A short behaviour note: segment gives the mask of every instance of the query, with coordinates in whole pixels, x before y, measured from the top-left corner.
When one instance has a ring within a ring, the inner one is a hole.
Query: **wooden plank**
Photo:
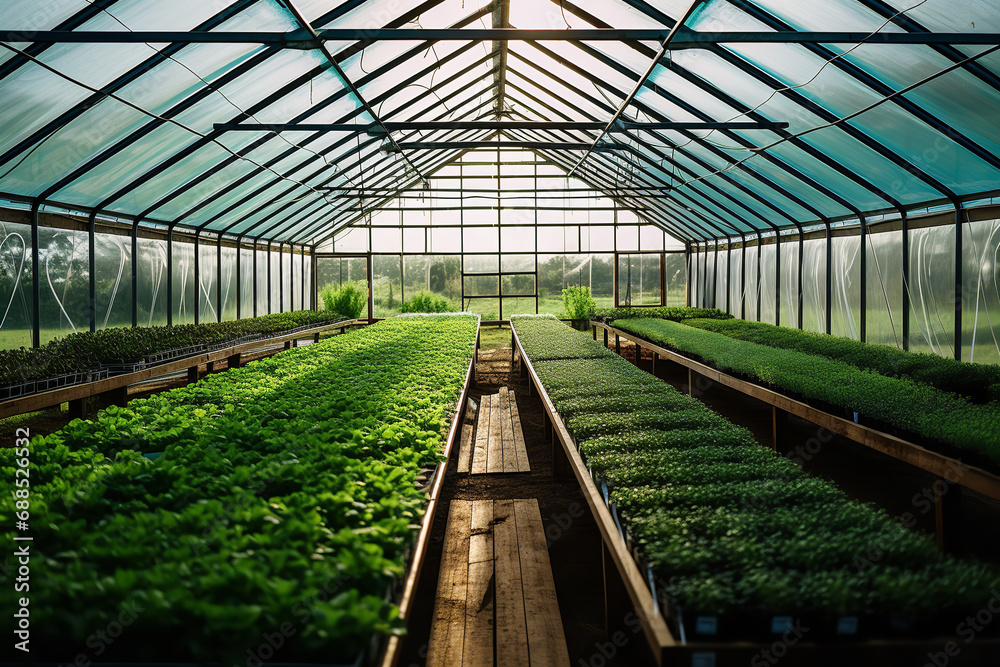
[[[494,591],[493,500],[473,501],[472,508],[471,533],[469,553],[469,570],[466,615],[466,631],[462,667],[494,667]]]
[[[475,439],[475,445],[471,468],[471,474],[485,474],[487,470],[488,440],[489,436],[492,396],[485,395],[480,398],[480,403],[478,421]]]
[[[472,443],[473,426],[470,424],[463,424],[459,450],[459,455],[457,467],[458,474],[468,474],[470,471],[473,442]]]
[[[494,504],[494,535],[495,571],[496,667],[523,667],[529,664],[528,647],[526,640],[527,633],[514,506],[512,500],[497,500]]]
[[[503,473],[514,473],[519,471],[517,458],[513,434],[513,430],[510,412],[509,392],[507,387],[501,387],[499,395],[499,413],[501,424],[501,437],[503,469]]]
[[[488,441],[487,460],[487,473],[503,473],[503,468],[501,434],[500,403],[498,395],[492,395],[490,405],[490,421]]]
[[[427,667],[450,667],[461,664],[464,648],[469,567],[469,556],[472,510],[472,501],[452,500],[449,511],[434,607],[427,658]]]
[[[512,426],[519,472],[530,472],[530,466],[526,450],[522,426],[519,417],[515,393],[509,392],[509,398]]]
[[[530,663],[532,667],[569,667],[570,660],[547,549],[546,540],[537,500],[513,500],[520,558],[525,616],[527,620],[527,632]]]

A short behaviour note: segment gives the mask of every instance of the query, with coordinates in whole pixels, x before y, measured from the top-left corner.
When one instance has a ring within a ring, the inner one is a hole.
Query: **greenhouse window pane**
[[[998,279],[1000,248],[1000,221],[994,219],[968,223],[963,226],[963,356],[966,361],[982,363],[1000,363],[1000,347],[998,343],[1000,328],[1000,285]]]
[[[954,287],[955,265],[955,231],[953,226],[934,227],[909,230],[910,267],[909,282],[906,286],[910,299],[909,350],[917,352],[927,352],[950,358],[954,353],[955,291]]]
[[[166,324],[168,311],[166,281],[167,265],[166,249],[167,245],[164,239],[146,239],[139,237],[138,242],[138,280],[137,291],[138,325],[143,326],[162,326]]]
[[[866,342],[892,345],[902,349],[902,231],[890,231],[869,234],[867,238],[866,319]]]
[[[90,324],[89,289],[88,234],[81,232],[40,227],[39,232],[40,323],[42,345],[53,338],[78,331],[88,331]],[[115,275],[109,271],[108,261],[98,262],[98,283],[108,290],[102,296],[99,288],[98,326],[118,326],[120,311],[114,308],[117,300],[110,297]],[[107,248],[114,243],[113,239],[101,239],[98,258],[111,260]],[[130,281],[124,302],[128,309],[127,324],[131,325]],[[123,256],[121,262],[128,265],[129,272],[119,278],[125,281],[130,275],[130,262]],[[114,251],[114,268],[118,269],[119,253]],[[16,239],[10,239],[12,250],[17,244]],[[10,261],[11,257],[5,251],[4,259]],[[106,310],[109,324],[104,324]]]

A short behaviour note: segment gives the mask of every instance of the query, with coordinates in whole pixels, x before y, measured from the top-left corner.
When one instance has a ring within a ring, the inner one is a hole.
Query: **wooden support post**
[[[607,329],[604,329],[603,338],[604,343],[604,347],[607,348],[609,343],[609,333]]]
[[[291,349],[292,345],[292,340],[288,340],[284,342],[284,349],[287,350]]]
[[[320,334],[321,333],[317,332],[313,334],[313,343],[319,343],[320,341]]]
[[[944,479],[936,479],[932,487],[935,498],[935,529],[937,546],[941,553],[955,553],[958,549],[957,538],[960,533],[960,526],[959,521],[962,490],[961,485],[951,483]]]
[[[591,329],[592,327],[593,339],[595,341],[597,341],[597,326],[592,324]]]
[[[616,332],[615,335],[615,352],[620,355],[621,353],[621,346],[620,337]]]
[[[237,368],[241,367],[242,363],[242,353],[238,352],[227,358],[227,367],[230,369]]]
[[[772,405],[772,449],[777,452],[781,452],[788,451],[789,447],[789,413]]]
[[[214,361],[210,361],[206,363],[206,374],[210,374],[215,372],[216,370]]]
[[[82,419],[88,416],[92,408],[92,402],[91,397],[82,397],[68,402],[68,412],[71,419],[81,418]]]
[[[196,365],[188,368],[188,382],[193,383],[198,381],[200,377],[200,372],[199,366]]]
[[[693,389],[693,385],[694,375],[693,370],[689,367],[687,370],[687,392],[690,397],[694,395]]]
[[[656,376],[657,374],[659,357],[658,353],[654,351],[652,354],[652,375]]]
[[[104,405],[113,405],[121,407],[125,406],[128,401],[128,386],[127,385],[106,391],[101,394],[101,403]]]

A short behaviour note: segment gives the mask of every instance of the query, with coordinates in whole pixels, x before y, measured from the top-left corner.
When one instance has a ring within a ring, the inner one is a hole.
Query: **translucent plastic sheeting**
[[[860,303],[861,299],[860,250],[860,235],[852,236],[836,236],[831,239],[831,334],[860,340]]]
[[[45,228],[39,228],[39,252],[41,340],[43,344],[56,337],[79,331],[89,331],[90,321],[89,294],[88,235],[82,232]],[[99,309],[98,326],[103,324],[103,309]],[[105,272],[98,271],[99,278]],[[128,280],[129,274],[121,277]],[[111,285],[105,284],[109,292]],[[109,305],[106,297],[104,305]],[[98,252],[100,258],[104,253]]]
[[[732,248],[730,255],[729,269],[727,277],[729,289],[728,292],[728,311],[737,317],[744,318],[743,297],[743,252],[742,248]]]
[[[703,252],[693,252],[690,257],[690,284],[691,306],[702,306],[702,287],[701,266],[703,259]]]
[[[780,325],[794,328],[798,328],[798,314],[800,289],[798,273],[800,255],[799,244],[797,240],[793,241],[786,240],[781,242],[781,282]]]
[[[954,356],[955,291],[955,234],[953,225],[909,230],[910,258],[909,281],[906,287],[909,293],[911,306],[909,346],[911,351],[935,353],[944,356]]]
[[[132,254],[131,237],[107,234],[97,234],[95,238],[96,312],[96,328],[120,326],[132,326]],[[86,248],[86,234],[79,232],[84,239],[82,248]],[[85,299],[83,303],[89,302]]]
[[[803,247],[802,302],[803,314],[803,330],[826,333],[826,286],[827,272],[826,247],[827,243],[825,238],[814,238],[804,240]]]
[[[715,248],[711,248],[705,255],[702,275],[704,279],[703,293],[704,307],[716,307],[716,252]]]
[[[1000,221],[994,219],[963,224],[963,359],[983,363],[1000,363],[1000,281]]]
[[[760,291],[758,268],[759,248],[757,245],[750,245],[745,248],[746,252],[745,261],[745,308],[744,319],[756,321],[759,317],[758,306]]]
[[[0,300],[0,316],[0,342],[3,348],[30,347],[32,342],[32,327],[33,315],[31,295],[32,277],[31,228],[27,225],[0,221]]]
[[[188,324],[194,322],[194,313],[196,306],[196,278],[194,270],[194,244],[181,241],[175,238],[172,243],[172,260],[173,284],[171,310],[174,324]]]
[[[165,240],[157,239],[146,239],[141,237],[137,239],[138,249],[137,293],[136,298],[138,325],[143,326],[166,326],[168,309],[167,300],[167,245]]]
[[[292,278],[292,287],[291,291],[293,304],[292,309],[297,310],[303,309],[303,256],[299,253],[293,253],[291,257],[292,261],[291,280]]]
[[[269,307],[269,313],[275,313],[282,312],[281,275],[280,255],[277,250],[272,249],[268,252],[269,262],[269,271],[268,275],[270,300]]]
[[[902,273],[902,230],[867,234],[866,321],[866,342],[892,345],[902,349],[902,300],[903,296]]]
[[[313,258],[310,254],[303,255],[303,269],[305,276],[305,284],[303,294],[303,309],[307,310],[315,308],[313,290]]]
[[[236,320],[236,307],[238,299],[236,276],[236,270],[237,248],[224,246],[221,250],[221,274],[220,278],[221,294],[221,300],[219,308],[223,321]]]
[[[777,248],[774,243],[761,245],[760,250],[760,284],[761,296],[759,321],[774,324],[776,323],[777,310],[776,297],[777,273]]]
[[[218,249],[215,244],[201,243],[199,247],[199,263],[198,294],[199,314],[200,322],[218,322],[219,305],[217,298],[217,286],[219,282],[217,267]]]
[[[253,268],[253,259],[254,255],[253,250],[245,248],[240,248],[240,282],[239,289],[240,311],[241,317],[249,317],[253,315],[254,305],[254,288],[255,274]]]
[[[714,298],[715,306],[723,310],[727,310],[727,296],[729,289],[729,267],[728,251],[721,248],[718,248],[715,254],[716,277],[715,282],[715,294]]]
[[[256,314],[258,316],[269,314],[270,294],[269,277],[270,279],[270,266],[267,250],[261,249],[256,249],[256,285],[257,289]]]

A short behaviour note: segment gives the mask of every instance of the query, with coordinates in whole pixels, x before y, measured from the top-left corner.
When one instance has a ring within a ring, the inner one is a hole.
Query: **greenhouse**
[[[632,667],[1000,665],[1000,3],[978,0],[7,0],[0,5],[0,481],[2,611],[8,633],[0,664],[358,667]]]

